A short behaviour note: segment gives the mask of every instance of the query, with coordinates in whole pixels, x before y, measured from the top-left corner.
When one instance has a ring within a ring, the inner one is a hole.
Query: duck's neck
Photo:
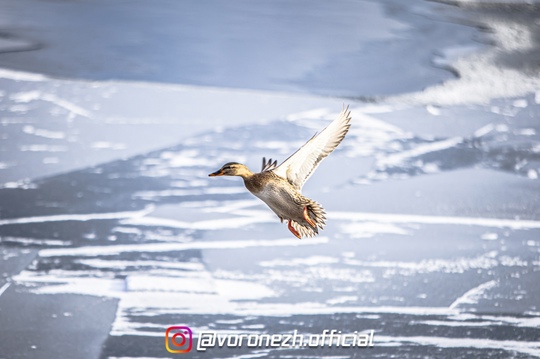
[[[253,174],[247,167],[243,167],[241,170],[236,173],[236,175],[241,177],[245,180],[244,181],[252,177],[253,175]]]

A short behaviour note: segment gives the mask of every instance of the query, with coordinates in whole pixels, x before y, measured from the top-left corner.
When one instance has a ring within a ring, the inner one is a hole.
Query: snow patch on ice
[[[269,297],[273,297],[277,295],[273,290],[264,285],[252,282],[240,281],[232,280],[214,279],[218,295],[229,299],[230,300],[254,300]]]
[[[418,215],[394,214],[373,213],[363,212],[331,212],[327,214],[329,218],[346,220],[367,221],[373,221],[385,223],[398,223],[409,224],[413,223],[424,224],[440,224],[467,225],[498,228],[525,229],[540,228],[540,221],[528,220],[518,220],[490,218],[432,216]]]
[[[394,261],[366,261],[350,259],[345,259],[344,263],[355,266],[365,267],[382,268],[386,269],[384,276],[389,277],[393,276],[397,274],[406,276],[415,275],[421,273],[463,273],[469,270],[480,269],[489,269],[501,264],[495,257],[496,253],[491,252],[486,254],[470,258],[461,257],[452,259],[431,259],[414,262]]]
[[[100,150],[102,149],[123,150],[127,148],[127,146],[123,143],[113,143],[105,141],[99,141],[91,143],[91,148]]]
[[[8,282],[6,283],[1,287],[0,288],[0,296],[8,289],[11,284],[12,283]]]
[[[395,225],[386,223],[374,222],[355,222],[353,223],[343,224],[341,227],[342,232],[348,234],[352,238],[369,238],[374,236],[378,234],[389,234],[408,235],[409,232]]]
[[[11,70],[2,68],[0,68],[0,78],[12,80],[16,81],[39,82],[45,81],[49,79],[45,75],[39,74],[20,71]]]
[[[24,152],[26,151],[31,152],[65,152],[69,151],[67,146],[57,145],[35,144],[31,144],[33,145],[24,145],[20,146],[20,150]]]
[[[74,118],[76,114],[77,115],[88,118],[91,118],[92,116],[91,112],[77,105],[72,102],[59,97],[57,95],[48,93],[44,93],[40,91],[34,90],[33,91],[23,92],[17,93],[10,96],[16,102],[23,103],[27,103],[36,100],[48,101],[69,111],[70,113],[70,118]],[[2,73],[2,69],[0,69],[0,78]]]
[[[493,232],[487,232],[481,235],[481,239],[486,240],[492,241],[493,240],[497,240],[498,238],[498,234]]]
[[[452,309],[456,308],[463,304],[476,304],[483,296],[485,292],[497,286],[498,282],[496,280],[492,280],[471,289],[455,300],[448,308]]]
[[[523,97],[528,94],[537,92],[540,87],[540,75],[534,75],[515,69],[501,66],[498,60],[500,52],[510,53],[516,51],[524,52],[534,48],[533,36],[529,27],[518,22],[500,21],[495,18],[479,19],[485,22],[492,30],[498,46],[479,52],[473,52],[472,54],[462,53],[457,56],[449,56],[445,54],[446,58],[434,60],[441,65],[449,65],[459,73],[459,78],[447,81],[442,84],[429,87],[423,91],[415,93],[397,96],[392,99],[399,103],[403,101],[410,103],[432,105],[488,104],[492,99],[501,98]],[[523,104],[518,102],[518,108]]]
[[[74,248],[56,249],[44,249],[39,252],[40,257],[73,256],[109,256],[129,252],[162,252],[179,251],[197,249],[233,249],[255,247],[292,246],[315,245],[323,243],[327,243],[329,239],[323,236],[314,238],[307,241],[294,241],[289,238],[282,239],[262,240],[249,240],[215,241],[195,242],[161,243],[133,244],[101,246],[90,246]]]
[[[453,147],[460,143],[464,140],[460,137],[452,138],[440,141],[423,144],[417,146],[410,150],[388,155],[388,156],[377,159],[377,166],[381,168],[392,166],[397,166],[403,163],[408,159],[429,153],[439,151]]]
[[[358,300],[358,297],[356,296],[340,296],[342,297],[338,297],[327,300],[326,303],[330,305],[342,304],[345,303]]]
[[[61,160],[57,157],[46,157],[42,159],[42,163],[45,164],[58,164],[60,161]]]
[[[36,128],[35,127],[30,125],[27,125],[23,127],[23,132],[29,134],[30,134],[41,137],[52,139],[63,139],[65,138],[65,134],[64,132],[52,131],[44,129],[40,129]]]
[[[78,214],[68,214],[60,215],[42,216],[19,218],[4,219],[0,220],[0,225],[22,224],[69,221],[79,221],[100,220],[119,219],[143,216],[153,211],[154,207],[153,206],[149,206],[144,209],[139,211],[116,212],[108,213],[100,213]]]
[[[310,119],[320,119],[328,117],[330,113],[331,113],[329,109],[325,108],[321,108],[317,109],[314,109],[306,111],[298,112],[291,114],[290,114],[285,118],[289,121],[293,121],[292,122],[301,120]]]
[[[77,260],[77,262],[94,268],[104,269],[107,268],[125,269],[130,267],[137,268],[154,267],[176,269],[194,271],[201,271],[205,269],[201,262],[177,262],[163,261],[141,260],[134,260],[130,261],[124,260],[108,260],[96,258],[91,259],[85,259]]]
[[[12,166],[12,164],[5,162],[0,162],[0,170],[5,169],[6,169]]]
[[[50,247],[59,246],[67,246],[72,244],[72,241],[67,241],[51,239],[46,239],[26,238],[20,237],[4,236],[0,236],[0,243],[15,243],[25,245],[29,245],[52,246]]]
[[[438,348],[474,348],[478,349],[503,350],[512,353],[519,353],[536,356],[540,356],[540,342],[536,341],[499,340],[480,338],[456,337],[448,338],[450,337],[420,336],[391,336],[377,335],[377,345],[384,346],[406,346],[411,344],[425,346],[430,346]]]
[[[245,193],[246,190],[242,187],[209,187],[203,188],[181,189],[172,189],[157,191],[145,191],[137,192],[132,196],[147,199],[152,199],[162,197],[172,197],[193,196],[207,194],[232,194]]]
[[[330,264],[337,263],[339,260],[333,257],[325,256],[310,256],[312,257],[301,258],[281,259],[277,259],[269,261],[263,261],[259,263],[260,266],[265,267],[271,267],[294,266],[315,266],[323,264]]]

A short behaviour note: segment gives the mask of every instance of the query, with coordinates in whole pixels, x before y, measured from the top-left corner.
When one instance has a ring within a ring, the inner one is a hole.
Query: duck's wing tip
[[[276,174],[286,179],[298,189],[300,190],[322,160],[328,156],[341,142],[347,133],[350,127],[351,113],[348,106],[344,106],[338,117],[319,133],[314,135],[310,140],[282,163],[273,170]]]
[[[261,172],[270,171],[276,168],[277,166],[277,160],[272,161],[271,157],[267,162],[265,157],[263,157],[262,162],[262,167]]]

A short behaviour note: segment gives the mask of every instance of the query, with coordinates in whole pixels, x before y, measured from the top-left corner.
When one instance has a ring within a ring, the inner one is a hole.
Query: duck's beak
[[[219,176],[223,176],[224,174],[222,170],[221,169],[213,173],[209,174],[210,177]]]

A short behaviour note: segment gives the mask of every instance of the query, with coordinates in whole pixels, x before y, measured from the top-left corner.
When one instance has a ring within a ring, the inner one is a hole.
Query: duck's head
[[[230,162],[225,164],[217,171],[209,174],[210,177],[219,176],[239,176],[245,178],[251,176],[252,172],[244,165],[239,163],[234,162]]]

